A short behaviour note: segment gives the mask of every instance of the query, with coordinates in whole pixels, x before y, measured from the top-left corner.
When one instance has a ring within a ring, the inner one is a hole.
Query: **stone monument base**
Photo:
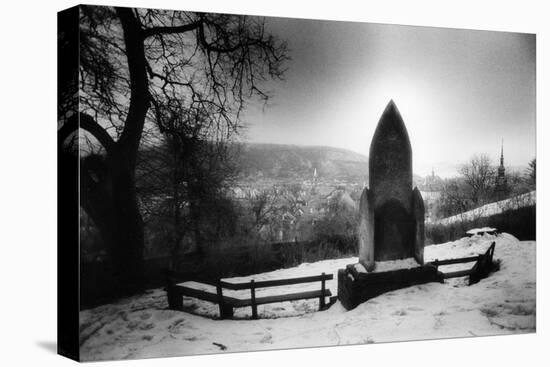
[[[442,273],[438,271],[436,267],[430,264],[423,265],[413,268],[371,273],[358,271],[355,266],[357,264],[350,264],[344,269],[338,270],[338,298],[344,307],[349,310],[368,300],[384,293],[414,285],[436,282],[443,283],[444,278]]]

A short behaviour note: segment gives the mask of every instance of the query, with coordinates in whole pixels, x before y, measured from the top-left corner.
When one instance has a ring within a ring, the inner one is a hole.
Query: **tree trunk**
[[[194,236],[195,244],[195,251],[199,258],[203,258],[204,252],[201,230],[201,218],[200,203],[195,202],[195,199],[190,199],[190,208],[191,224]]]
[[[115,166],[113,180],[113,204],[114,220],[115,226],[113,235],[114,245],[112,252],[115,278],[122,283],[122,290],[126,290],[131,293],[142,290],[144,286],[144,227],[138,203],[136,191],[134,172],[133,168],[126,167],[121,164]]]
[[[144,243],[144,236],[143,223],[139,209],[135,186],[134,170],[122,157],[111,157],[105,159],[95,156],[84,158],[81,164],[81,205],[97,226],[108,251],[111,268],[109,276],[112,280],[112,284],[106,284],[105,294],[119,296],[131,294],[142,290],[144,286],[144,263],[143,259]]]
[[[131,8],[115,8],[123,29],[130,81],[130,102],[123,130],[118,140],[114,142],[107,132],[90,116],[80,113],[78,122],[76,116],[71,123],[63,126],[61,136],[65,136],[69,131],[82,128],[97,138],[107,152],[106,158],[94,154],[80,160],[81,205],[95,223],[99,230],[107,248],[112,267],[111,276],[112,280],[111,284],[105,284],[105,295],[121,296],[137,292],[144,289],[144,227],[139,208],[135,184],[135,172],[137,153],[146,115],[150,102],[143,39],[140,24]]]

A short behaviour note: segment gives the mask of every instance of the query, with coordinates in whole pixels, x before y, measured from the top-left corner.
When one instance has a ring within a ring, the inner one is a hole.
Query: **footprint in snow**
[[[152,317],[151,313],[146,312],[144,313],[143,313],[139,316],[141,320],[146,320]]]
[[[185,319],[183,318],[179,318],[172,322],[172,324],[168,326],[168,331],[172,333],[179,333],[180,326],[185,322]]]
[[[264,344],[267,343],[272,343],[272,335],[270,334],[266,334],[260,341],[260,343]]]
[[[155,327],[156,326],[152,323],[146,323],[142,324],[139,328],[141,330],[149,330]]]
[[[407,311],[404,309],[400,309],[402,310],[397,310],[392,313],[392,315],[397,316],[403,316],[407,315]]]

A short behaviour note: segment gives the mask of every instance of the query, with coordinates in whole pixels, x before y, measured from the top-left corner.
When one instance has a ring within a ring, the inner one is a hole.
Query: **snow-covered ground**
[[[438,224],[447,225],[456,222],[465,222],[474,220],[478,218],[486,217],[504,212],[504,211],[522,208],[522,207],[531,206],[536,204],[536,191],[532,191],[527,193],[519,195],[515,197],[484,205],[478,208],[436,221],[433,223]]]
[[[433,283],[411,287],[387,293],[361,304],[354,310],[346,311],[338,302],[326,311],[318,312],[318,300],[287,302],[258,307],[260,319],[250,320],[251,308],[237,309],[234,320],[218,320],[218,305],[192,299],[185,300],[187,312],[168,310],[165,293],[162,289],[149,290],[146,294],[80,312],[81,355],[84,360],[97,360],[154,357],[212,353],[365,343],[534,332],[536,323],[535,278],[535,241],[519,241],[509,234],[504,233],[497,236],[490,235],[476,236],[425,248],[425,261],[475,255],[484,252],[492,241],[496,241],[495,258],[501,261],[501,269],[473,286],[467,286],[466,278],[449,279],[443,284]],[[301,264],[297,267],[258,274],[251,277],[232,278],[227,281],[260,280],[333,273],[335,279],[326,283],[333,295],[337,294],[337,270],[357,261],[357,257]],[[280,292],[284,293],[307,289],[320,289],[318,283],[310,285],[297,285],[258,291],[258,296]],[[460,264],[440,269],[449,272],[465,265]],[[239,292],[234,292],[233,296],[240,296]]]

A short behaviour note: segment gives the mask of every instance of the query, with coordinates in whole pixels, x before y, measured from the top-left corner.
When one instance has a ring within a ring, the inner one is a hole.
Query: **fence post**
[[[493,258],[495,247],[495,243],[494,241],[491,245],[489,251],[490,249],[489,261],[492,265]]]
[[[323,310],[325,307],[325,274],[323,271],[322,275],[321,288],[321,294],[320,301],[319,310]]]
[[[216,287],[218,300],[220,316],[221,319],[225,318],[225,310],[223,298],[222,288],[221,283],[221,279],[218,279],[217,285]]]
[[[471,272],[469,278],[469,285],[471,285],[477,283],[482,278],[481,274],[481,270],[483,259],[483,255],[478,255],[478,258],[474,265],[471,269]]]
[[[258,318],[257,309],[256,299],[255,292],[255,284],[253,278],[250,283],[251,298],[252,316],[253,319],[257,319]]]
[[[178,291],[176,286],[172,284],[170,284],[166,287],[168,302],[169,305],[168,308],[174,310],[182,310],[183,308],[183,299],[182,295]]]
[[[166,274],[166,289],[168,302],[169,306],[168,308],[174,310],[183,310],[183,299],[180,293],[177,288],[176,282],[172,273],[169,270]]]

